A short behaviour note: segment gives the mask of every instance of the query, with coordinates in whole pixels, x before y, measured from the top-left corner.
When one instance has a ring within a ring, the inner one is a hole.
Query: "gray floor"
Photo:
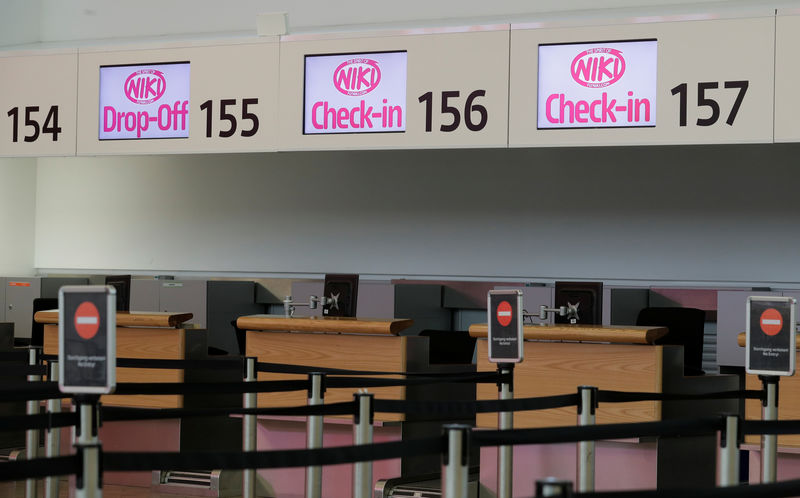
[[[186,498],[188,495],[167,494],[151,492],[150,488],[109,485],[103,487],[103,498]],[[0,498],[25,498],[25,482],[0,482]],[[59,496],[63,498],[69,497],[74,494],[70,492],[67,480],[63,480],[60,484]],[[43,497],[44,493],[40,491],[39,496]]]

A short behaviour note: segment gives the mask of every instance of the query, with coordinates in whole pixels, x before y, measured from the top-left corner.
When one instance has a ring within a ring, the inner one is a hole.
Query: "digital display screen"
[[[170,138],[187,138],[189,133],[190,85],[190,62],[175,62],[152,64],[100,66],[99,102],[99,140]]]
[[[310,134],[364,133],[383,132],[405,132],[406,118],[407,51],[381,52],[305,56],[303,133]]]
[[[657,39],[648,40],[555,44],[543,44],[538,46],[538,90],[537,125],[538,129],[561,128],[653,127],[656,123],[657,69]]]

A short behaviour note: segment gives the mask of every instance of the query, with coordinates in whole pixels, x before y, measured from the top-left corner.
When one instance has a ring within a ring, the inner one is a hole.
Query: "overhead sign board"
[[[643,40],[642,41],[547,44],[539,44],[537,128],[643,127],[656,125],[657,72],[657,40]]]
[[[796,345],[795,341],[796,331],[796,299],[789,297],[770,296],[762,297],[750,296],[747,303],[746,356],[746,372],[752,374],[790,376],[794,374],[795,367]]]
[[[488,295],[488,353],[490,362],[499,363],[517,363],[523,361],[523,339],[522,290],[491,290]]]
[[[407,51],[392,52],[327,55],[306,55],[304,81],[304,117],[303,130],[305,134],[326,133],[405,132],[406,105]]]
[[[200,42],[162,48],[84,49],[80,52],[78,97],[79,101],[77,155],[242,152],[272,151],[277,149],[277,119],[279,50],[277,37],[264,37],[256,40],[239,40],[211,44]]]
[[[113,392],[116,386],[116,290],[110,286],[64,286],[59,291],[59,387],[63,393],[84,393],[105,394]]]
[[[376,33],[371,36],[341,35],[290,35],[281,38],[280,75],[280,150],[299,150],[384,149],[454,147],[507,147],[509,25],[499,25]]]
[[[138,65],[103,66],[99,68],[99,140],[120,139],[175,138],[185,138],[189,137],[190,81],[190,62],[185,62]]]
[[[775,17],[765,9],[765,16],[759,17],[662,22],[655,20],[625,24],[566,27],[544,23],[511,25],[509,143],[510,147],[734,143],[764,143],[772,141],[774,83]]]
[[[30,157],[45,156],[73,156],[76,152],[76,137],[78,60],[77,51],[68,51],[28,51],[0,55],[0,100],[0,156]]]
[[[797,89],[797,83],[800,78],[800,67],[797,62],[797,48],[800,43],[800,9],[779,9],[776,19],[775,62],[775,109],[774,138],[775,142],[800,142],[800,128],[797,124],[800,113],[800,94]]]

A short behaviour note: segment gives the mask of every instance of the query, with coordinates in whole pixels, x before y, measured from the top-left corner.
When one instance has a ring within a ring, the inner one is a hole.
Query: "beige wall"
[[[33,276],[35,210],[36,176],[36,159],[8,159],[0,158],[0,275],[17,276]]]

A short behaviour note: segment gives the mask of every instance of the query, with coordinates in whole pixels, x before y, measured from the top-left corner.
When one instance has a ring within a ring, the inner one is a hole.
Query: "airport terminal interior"
[[[798,169],[800,1],[576,0],[424,1],[140,0],[130,4],[97,0],[1,0],[0,19],[0,497],[465,497],[602,496],[624,491],[662,497],[705,492],[710,496],[800,496],[800,389],[796,376],[796,307],[800,298]]]

